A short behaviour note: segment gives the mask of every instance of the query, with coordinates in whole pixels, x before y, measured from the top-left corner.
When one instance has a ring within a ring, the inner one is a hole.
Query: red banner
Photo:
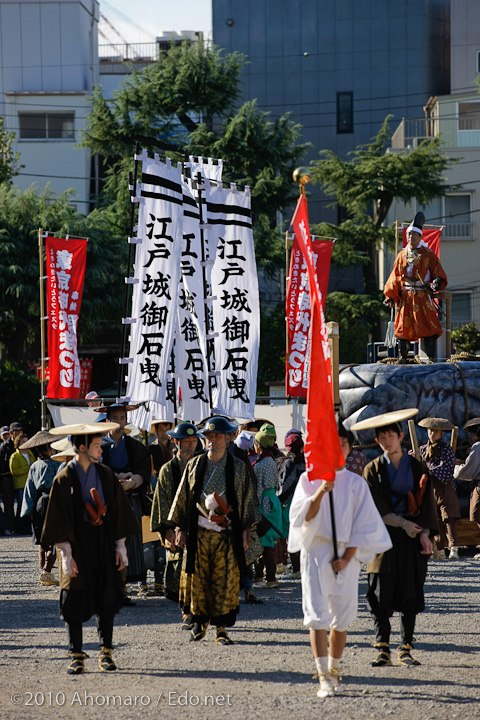
[[[86,394],[90,391],[92,374],[93,358],[82,358],[80,361],[80,365],[81,379],[79,393],[79,398],[84,398]],[[27,364],[29,368],[35,372],[38,380],[41,381],[41,362],[28,362]],[[44,379],[47,384],[50,379],[50,373],[48,363],[47,361],[45,365]]]
[[[334,480],[336,468],[343,466],[344,462],[339,440],[333,404],[333,386],[328,339],[322,304],[322,297],[313,260],[313,251],[309,228],[306,197],[300,196],[292,221],[292,226],[306,261],[309,284],[312,317],[310,370],[307,400],[307,436],[305,444],[305,456],[309,480],[324,479]]]
[[[47,389],[47,398],[70,398],[75,399],[79,397],[81,384],[81,371],[77,349],[77,326],[83,292],[87,247],[87,239],[62,239],[46,237],[47,274],[47,301],[49,365],[50,377]]]
[[[307,266],[298,241],[294,236],[290,261],[290,265],[286,304],[288,339],[288,355],[286,363],[286,395],[292,397],[306,397],[308,385],[310,346],[311,310]],[[321,301],[323,312],[325,308],[325,301],[327,293],[333,242],[326,240],[312,240],[313,258],[317,278],[321,294]]]
[[[422,240],[427,244],[430,249],[434,251],[438,258],[440,257],[440,249],[441,229],[423,229]],[[407,227],[402,228],[403,247],[406,247],[407,243]]]

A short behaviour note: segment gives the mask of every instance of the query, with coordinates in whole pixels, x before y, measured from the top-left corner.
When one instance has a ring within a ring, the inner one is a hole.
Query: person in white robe
[[[336,470],[334,483],[321,479],[309,480],[307,473],[301,475],[294,494],[290,511],[290,526],[288,544],[290,552],[300,551],[304,624],[310,631],[310,641],[320,681],[319,697],[333,696],[343,690],[339,668],[347,636],[347,628],[357,617],[358,597],[358,580],[361,562],[370,562],[376,553],[387,551],[391,546],[389,534],[372,498],[368,485],[362,477],[342,467]],[[329,499],[324,496],[333,493],[338,551],[338,559],[334,560],[332,524]],[[340,426],[339,433],[344,458],[348,455],[349,447],[346,431]]]

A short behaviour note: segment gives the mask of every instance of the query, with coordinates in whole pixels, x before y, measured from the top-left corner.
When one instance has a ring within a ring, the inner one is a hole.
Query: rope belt
[[[417,281],[411,280],[409,280],[404,282],[403,287],[404,290],[414,291],[419,290],[425,290],[427,289],[424,284]]]

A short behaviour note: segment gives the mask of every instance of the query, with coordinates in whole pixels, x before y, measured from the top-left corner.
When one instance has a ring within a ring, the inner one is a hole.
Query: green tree
[[[103,201],[115,205],[118,222],[129,223],[129,202],[126,178],[133,167],[132,156],[137,142],[150,151],[167,153],[173,160],[182,160],[186,153],[224,159],[224,181],[250,186],[257,262],[271,272],[283,266],[283,239],[276,217],[295,197],[295,189],[290,178],[306,147],[296,144],[301,130],[286,114],[272,121],[268,113],[259,111],[254,101],[248,101],[239,107],[234,107],[241,93],[240,78],[243,57],[236,53],[223,57],[220,49],[200,43],[184,43],[162,55],[159,60],[140,72],[136,72],[115,92],[112,100],[105,100],[99,87],[93,92],[91,111],[81,145],[100,155],[109,167]]]
[[[0,184],[5,183],[10,183],[13,177],[18,174],[23,165],[19,165],[20,153],[13,154],[12,146],[15,138],[15,133],[10,133],[4,129],[4,118],[0,116]]]
[[[71,191],[56,198],[48,188],[40,195],[32,188],[24,192],[2,184],[0,188],[0,239],[2,250],[0,261],[0,350],[11,359],[19,361],[27,357],[37,357],[39,353],[39,277],[38,228],[42,227],[59,236],[71,235],[89,238],[87,249],[87,265],[83,298],[79,326],[79,342],[93,337],[103,321],[120,326],[124,294],[124,281],[127,247],[124,237],[115,236],[114,218],[109,210],[95,210],[87,216],[79,215],[71,204]]]
[[[438,137],[425,140],[412,150],[399,153],[386,152],[390,145],[391,134],[388,116],[377,134],[369,143],[358,146],[345,161],[330,150],[321,151],[319,160],[312,162],[312,180],[320,184],[325,195],[332,199],[332,206],[338,205],[346,209],[348,219],[339,226],[324,223],[311,229],[315,234],[339,237],[332,254],[332,262],[340,266],[362,264],[365,292],[373,300],[381,299],[376,271],[377,251],[383,241],[392,248],[394,230],[382,226],[395,199],[407,204],[415,199],[422,205],[428,204],[431,200],[459,187],[446,184],[444,174],[449,165],[457,161],[448,158],[441,150],[442,140]],[[348,309],[344,297],[340,309],[352,314],[358,306],[358,296],[351,295]],[[369,327],[374,325],[375,310],[368,320]],[[373,305],[382,314],[381,305]]]
[[[0,363],[0,396],[3,400],[0,404],[0,425],[8,425],[14,421],[20,422],[26,432],[30,435],[37,431],[41,424],[41,411],[39,399],[40,395],[40,384],[36,377],[20,368],[17,363],[8,360]]]

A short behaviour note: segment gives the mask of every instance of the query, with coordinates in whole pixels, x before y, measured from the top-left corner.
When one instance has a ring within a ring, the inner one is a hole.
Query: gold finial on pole
[[[310,168],[303,166],[296,168],[293,172],[293,180],[299,185],[300,189],[300,194],[305,196],[305,186],[310,180]]]

